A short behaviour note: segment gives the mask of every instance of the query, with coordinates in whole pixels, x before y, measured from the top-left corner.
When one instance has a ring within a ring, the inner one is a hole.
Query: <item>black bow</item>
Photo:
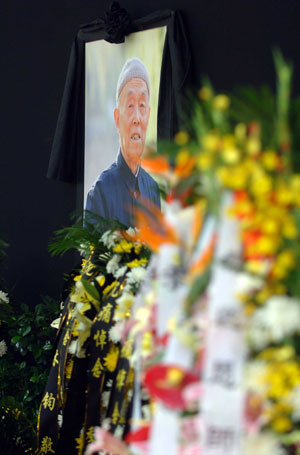
[[[105,12],[104,20],[105,28],[108,36],[105,40],[112,43],[120,43],[124,42],[124,37],[132,32],[132,23],[131,19],[129,15],[125,9],[120,7],[119,2],[113,1],[110,6],[109,11]]]

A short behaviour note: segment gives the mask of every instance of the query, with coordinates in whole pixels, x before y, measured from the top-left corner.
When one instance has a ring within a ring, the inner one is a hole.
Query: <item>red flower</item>
[[[191,373],[176,365],[169,365],[157,364],[146,371],[145,375],[144,382],[151,396],[162,402],[167,406],[173,409],[184,409],[186,405],[183,395],[183,389],[189,384],[200,381],[199,379],[195,374]]]
[[[128,443],[132,443],[136,442],[147,441],[149,438],[150,430],[150,426],[148,425],[142,427],[137,430],[130,432],[126,435],[125,440]]]

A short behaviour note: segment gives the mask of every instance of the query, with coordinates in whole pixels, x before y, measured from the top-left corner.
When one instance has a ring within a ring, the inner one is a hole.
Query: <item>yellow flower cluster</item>
[[[300,382],[300,366],[295,355],[295,350],[291,345],[269,348],[261,352],[259,358],[267,362],[264,372],[261,376],[261,381],[265,386],[265,400],[268,403],[265,410],[265,416],[269,424],[276,432],[283,433],[290,430],[292,426],[292,420],[291,416],[293,409],[292,403],[290,398],[292,392],[295,387],[299,386]]]
[[[241,123],[237,124],[232,133],[223,133],[229,129],[224,127],[226,119],[226,113],[231,101],[224,95],[215,96],[211,87],[202,87],[198,96],[209,110],[215,125],[212,129],[204,131],[205,126],[201,125],[198,134],[198,142],[194,148],[188,145],[189,137],[183,131],[175,137],[176,144],[182,147],[177,155],[176,164],[190,160],[195,160],[195,166],[192,170],[198,173],[203,181],[215,182],[213,189],[227,190],[233,194],[234,201],[229,211],[229,215],[239,220],[241,241],[243,246],[243,268],[255,276],[259,285],[253,288],[245,288],[248,294],[239,296],[244,305],[246,316],[251,315],[272,296],[288,295],[291,273],[295,273],[300,265],[299,227],[300,201],[300,174],[293,174],[290,169],[288,153],[283,145],[280,150],[264,144],[259,126],[255,121],[248,125]],[[260,380],[263,390],[264,412],[267,424],[276,434],[290,431],[295,425],[293,421],[294,415],[293,393],[300,387],[300,365],[295,349],[290,345],[281,345],[264,350],[254,356],[265,364]],[[211,199],[218,199],[211,193]]]
[[[135,246],[134,243],[130,242],[125,239],[122,239],[121,242],[116,245],[113,249],[114,252],[119,253],[130,253],[131,251],[134,247]]]
[[[131,261],[126,263],[126,264],[129,268],[133,268],[146,265],[148,261],[146,258],[137,259],[137,258]]]
[[[241,238],[243,245],[245,269],[252,273],[264,276],[266,280],[265,286],[257,292],[255,303],[251,294],[251,302],[246,299],[247,313],[253,312],[256,305],[264,303],[271,294],[283,294],[287,291],[283,282],[297,265],[295,251],[289,246],[289,242],[296,242],[299,234],[295,215],[295,211],[300,208],[300,175],[288,173],[282,153],[269,148],[264,149],[260,135],[260,127],[255,122],[247,127],[241,123],[236,126],[233,134],[222,134],[217,129],[209,131],[202,136],[200,146],[197,152],[196,165],[201,172],[217,179],[221,188],[232,191],[234,195],[234,202],[228,213],[240,221],[241,233]]]

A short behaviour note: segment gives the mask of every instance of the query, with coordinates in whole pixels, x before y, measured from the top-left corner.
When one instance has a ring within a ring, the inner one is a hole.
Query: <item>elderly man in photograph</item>
[[[142,61],[137,58],[133,58],[126,61],[121,71],[118,81],[116,93],[116,107],[114,111],[114,120],[119,135],[120,149],[115,162],[108,168],[102,172],[88,193],[86,203],[86,209],[107,219],[116,220],[127,226],[134,226],[133,211],[136,201],[140,195],[160,207],[160,197],[157,183],[141,166],[141,157],[143,153],[150,112],[149,100],[150,96],[150,85],[148,72]]]

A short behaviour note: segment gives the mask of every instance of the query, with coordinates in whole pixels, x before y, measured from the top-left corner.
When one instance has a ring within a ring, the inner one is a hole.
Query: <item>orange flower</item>
[[[203,252],[199,259],[194,262],[191,266],[189,270],[189,275],[190,277],[194,277],[196,275],[203,273],[207,266],[211,263],[215,248],[216,244],[217,238],[216,234],[214,234],[211,239],[210,242]]]
[[[191,156],[188,150],[184,149],[179,152],[179,153],[176,158],[176,165],[174,169],[174,174],[178,177],[184,178],[189,176],[194,167],[196,163],[196,158]]]
[[[160,155],[161,156],[156,156],[152,158],[143,158],[141,162],[143,168],[147,170],[147,171],[151,173],[164,174],[169,172],[170,170],[170,166],[166,158]]]
[[[199,203],[195,206],[195,213],[191,231],[191,245],[195,245],[196,241],[197,241],[201,231],[203,224],[203,217],[205,206],[205,204]]]
[[[177,233],[168,222],[160,210],[157,206],[145,198],[141,197],[141,202],[144,206],[144,208],[137,208],[134,213],[136,222],[135,224],[139,231],[133,236],[132,240],[143,242],[149,246],[153,251],[157,252],[159,248],[162,244],[179,244],[179,239]]]

